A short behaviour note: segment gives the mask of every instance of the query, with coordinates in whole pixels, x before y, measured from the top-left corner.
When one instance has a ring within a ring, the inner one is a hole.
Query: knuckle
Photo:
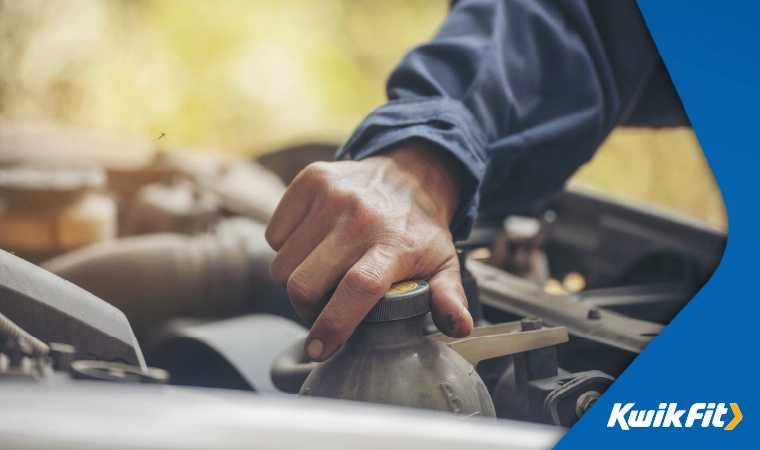
[[[270,275],[273,280],[280,285],[284,287],[287,286],[290,275],[281,260],[278,253],[275,257],[270,266]]]
[[[319,300],[319,293],[314,288],[314,284],[305,276],[300,272],[294,272],[287,281],[287,292],[292,302],[301,306],[310,306]]]
[[[313,162],[306,166],[303,170],[303,174],[306,176],[322,176],[326,170],[325,163],[321,162]]]
[[[275,250],[281,245],[274,226],[271,224],[266,227],[265,232],[265,239],[269,246]]]
[[[367,264],[360,268],[355,269],[348,273],[344,279],[345,286],[348,293],[352,298],[361,300],[372,299],[379,299],[384,293],[383,276],[383,272],[381,268],[371,264]]]
[[[319,185],[327,180],[329,169],[327,165],[329,163],[321,162],[316,162],[310,164],[304,168],[298,177],[298,182],[306,182]]]

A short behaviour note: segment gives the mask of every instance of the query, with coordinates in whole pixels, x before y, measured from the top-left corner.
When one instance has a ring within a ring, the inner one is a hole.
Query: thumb
[[[456,258],[447,267],[433,275],[428,281],[431,292],[432,314],[435,325],[442,332],[448,336],[455,337],[464,337],[470,335],[473,329],[473,320],[467,308],[467,301],[462,284],[458,262]]]

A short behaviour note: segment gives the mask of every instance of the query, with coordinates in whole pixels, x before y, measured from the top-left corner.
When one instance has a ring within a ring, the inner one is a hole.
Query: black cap
[[[389,290],[365,317],[362,323],[374,323],[392,321],[405,319],[425,314],[431,310],[431,304],[430,293],[428,285],[425,281],[417,280],[404,281],[393,284]]]

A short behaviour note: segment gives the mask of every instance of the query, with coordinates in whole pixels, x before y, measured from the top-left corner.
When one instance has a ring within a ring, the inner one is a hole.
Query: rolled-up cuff
[[[459,101],[441,97],[394,100],[376,109],[359,125],[344,145],[338,150],[337,158],[341,159],[348,155],[356,161],[377,154],[411,138],[418,138],[432,142],[444,151],[448,152],[459,161],[461,188],[460,203],[450,225],[451,231],[455,241],[467,239],[477,214],[480,184],[485,176],[488,163],[487,140],[481,127],[467,108]]]

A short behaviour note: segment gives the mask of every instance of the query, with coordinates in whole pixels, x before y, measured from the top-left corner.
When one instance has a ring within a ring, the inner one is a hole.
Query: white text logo
[[[677,403],[660,403],[657,410],[635,410],[635,403],[615,403],[607,423],[607,427],[619,426],[623,431],[632,428],[660,427],[689,428],[694,426],[722,428],[726,430],[731,430],[743,419],[737,403],[730,403],[730,410],[734,415],[733,419],[726,425],[723,419],[725,414],[730,412],[725,403],[695,403],[687,409],[678,409]]]

